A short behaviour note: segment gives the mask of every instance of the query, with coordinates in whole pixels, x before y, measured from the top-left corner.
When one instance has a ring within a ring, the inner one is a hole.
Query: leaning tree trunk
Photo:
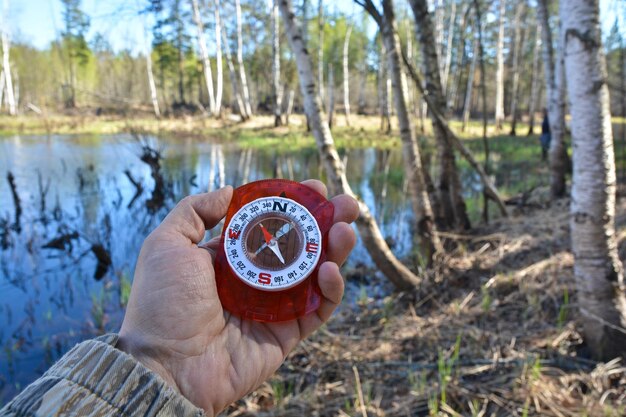
[[[497,130],[501,130],[503,121],[505,116],[504,111],[504,58],[503,54],[504,40],[504,26],[506,6],[506,0],[500,0],[497,47],[496,48],[496,82],[495,105],[495,122]]]
[[[455,158],[453,147],[450,143],[445,130],[431,110],[430,114],[437,145],[439,170],[439,175],[437,179],[437,196],[438,202],[435,206],[440,208],[441,212],[435,214],[438,226],[445,228],[451,228],[458,227],[464,229],[470,229],[470,224],[462,194],[462,189]],[[428,10],[427,0],[409,0],[414,15],[416,32],[421,46],[424,77],[431,104],[429,106],[435,105],[439,113],[446,114],[446,103],[440,78],[437,52],[434,44],[435,36],[432,20]]]
[[[378,98],[380,111],[381,121],[380,129],[389,134],[391,130],[390,109],[390,97],[388,85],[387,65],[385,63],[386,50],[383,42],[381,40],[381,47],[379,56],[378,87]]]
[[[352,24],[347,29],[344,41],[343,48],[343,93],[344,109],[346,121],[346,126],[351,126],[350,117],[350,106],[349,83],[349,43],[352,30]]]
[[[191,0],[194,14],[194,18],[197,28],[198,44],[203,68],[204,76],[208,94],[209,102],[209,111],[212,115],[216,115],[216,107],[211,67],[204,35],[204,29],[199,9],[197,0]]]
[[[219,7],[220,9],[220,0],[214,0],[215,31],[216,35],[215,43],[216,47],[216,80],[215,111],[218,116],[221,112],[222,98],[223,92],[223,70],[222,59],[221,36],[221,21]]]
[[[555,62],[552,40],[552,35],[549,24],[547,0],[537,0],[537,13],[539,22],[542,27],[543,58],[544,64],[544,76],[546,84],[547,109],[551,135],[550,149],[549,153],[551,177],[551,193],[553,198],[558,198],[564,196],[566,189],[566,183],[565,178],[568,165],[568,157],[564,141],[565,128],[564,113],[565,102],[564,97],[565,89],[564,68],[562,54],[561,36],[558,47],[560,52]]]
[[[280,80],[280,51],[279,16],[278,0],[274,0],[272,9],[273,33],[272,43],[273,59],[273,65],[272,69],[273,77],[273,92],[272,90],[274,109],[274,126],[277,127],[282,125],[282,94]]]
[[[311,59],[303,42],[301,28],[296,25],[291,0],[279,0],[280,9],[283,17],[288,40],[295,56],[301,90],[304,100],[304,106],[310,122],[313,133],[325,167],[331,189],[335,192],[342,192],[354,196],[345,174],[345,169],[335,147],[333,138],[323,113],[321,97],[317,94]],[[357,220],[357,226],[365,246],[376,265],[384,275],[388,277],[398,289],[408,289],[420,284],[420,279],[414,274],[395,257],[389,248],[374,218],[365,204],[359,200],[360,216]]]
[[[515,136],[516,134],[516,126],[518,118],[519,87],[520,69],[520,60],[524,46],[524,35],[522,31],[522,21],[524,17],[525,3],[522,2],[517,5],[515,17],[515,27],[513,61],[512,69],[511,116],[511,126],[510,135]]]
[[[533,52],[533,59],[531,77],[531,93],[529,99],[529,103],[528,107],[529,111],[529,129],[528,134],[529,136],[534,134],[535,117],[536,109],[536,104],[539,92],[539,59],[541,44],[541,35],[542,27],[539,23],[536,28],[536,37]]]
[[[597,359],[606,360],[626,355],[626,301],[622,266],[618,256],[615,228],[615,203],[616,181],[609,95],[605,57],[602,49],[599,16],[599,4],[597,0],[568,0],[566,4],[561,0],[560,13],[564,38],[565,67],[571,115],[573,159],[573,170],[570,226],[571,230],[578,303],[582,314],[583,328],[587,345]]]
[[[235,0],[236,17],[237,39],[237,62],[241,84],[242,96],[244,103],[246,116],[248,118],[252,117],[252,110],[249,91],[245,69],[243,58],[242,24],[240,0]]]
[[[334,71],[331,59],[328,66],[328,77],[327,82],[328,80],[327,93],[327,116],[329,128],[332,129],[334,122],[335,95],[334,94]]]
[[[425,179],[420,152],[412,119],[409,113],[407,101],[408,86],[405,73],[402,68],[400,39],[396,30],[392,0],[383,0],[383,15],[379,14],[371,0],[367,0],[366,11],[372,15],[378,23],[386,51],[388,70],[391,76],[394,99],[402,144],[403,150],[403,160],[409,186],[409,190],[422,252],[427,254],[430,260],[435,253],[441,250],[441,245],[435,230],[434,219]]]

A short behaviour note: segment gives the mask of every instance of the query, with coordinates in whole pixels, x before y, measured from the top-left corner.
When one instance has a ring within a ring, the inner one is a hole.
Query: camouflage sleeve
[[[156,374],[136,361],[130,356],[114,348],[118,337],[112,334],[78,344],[65,355],[40,378],[30,385],[0,411],[0,417],[11,416],[84,416],[93,417],[114,416],[204,416],[204,412],[192,404],[168,385]]]

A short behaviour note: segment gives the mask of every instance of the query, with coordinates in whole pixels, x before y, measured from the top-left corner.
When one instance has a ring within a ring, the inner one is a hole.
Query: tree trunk
[[[546,95],[548,102],[547,106],[551,135],[550,149],[549,153],[551,177],[551,193],[553,198],[562,197],[565,193],[565,179],[568,163],[568,157],[564,142],[564,95],[565,89],[564,68],[562,56],[561,36],[558,48],[560,52],[555,62],[552,44],[552,35],[549,24],[549,18],[547,4],[547,0],[537,0],[537,13],[539,22],[542,27],[543,59],[544,63],[544,76],[546,84]]]
[[[572,183],[571,216],[570,222],[573,252],[575,261],[574,270],[586,343],[596,359],[607,360],[626,355],[626,300],[622,266],[618,256],[615,229],[615,202],[616,182],[609,94],[606,78],[606,63],[601,43],[598,0],[569,0],[560,4],[566,75],[571,114],[573,159],[574,167]]]
[[[533,52],[533,59],[531,77],[531,91],[528,108],[529,110],[529,127],[528,136],[533,135],[535,122],[536,105],[539,92],[539,59],[541,44],[541,35],[542,27],[539,23],[536,28],[536,37]]]
[[[402,67],[401,56],[402,52],[399,38],[396,28],[392,0],[383,0],[383,14],[374,20],[378,23],[386,51],[388,70],[391,76],[394,99],[402,143],[404,167],[409,183],[409,190],[422,252],[431,260],[433,255],[441,250],[441,244],[435,232],[434,219],[423,170],[421,156],[413,123],[408,110],[407,101],[407,93],[408,89],[406,77]],[[365,9],[371,14],[378,13],[371,0],[366,0],[370,7]]]
[[[330,130],[334,126],[334,109],[335,105],[334,86],[334,72],[333,68],[332,63],[329,63],[328,68],[328,79],[327,94],[328,98],[327,103],[327,107],[328,123]]]
[[[292,50],[295,56],[298,69],[300,86],[304,101],[305,110],[309,118],[314,136],[327,173],[329,185],[333,193],[342,192],[354,196],[346,177],[344,166],[335,148],[333,138],[322,111],[322,101],[316,91],[311,59],[303,42],[301,29],[296,24],[290,0],[280,0],[280,8],[284,20],[286,33]],[[395,257],[387,245],[375,221],[368,208],[363,202],[359,202],[360,216],[357,220],[357,226],[365,246],[379,270],[399,289],[407,289],[412,288],[420,283],[420,279],[414,274]]]
[[[442,92],[445,99],[448,88],[447,89],[448,82],[451,63],[452,53],[452,47],[454,35],[455,22],[456,16],[456,2],[453,1],[451,4],[451,9],[450,13],[448,31],[448,35],[446,43],[446,51],[444,65],[443,75],[441,80]]]
[[[477,62],[478,60],[478,40],[476,36],[473,41],[472,52],[473,56],[468,75],[466,93],[464,104],[463,114],[462,131],[464,132],[469,121],[471,107],[471,103],[473,91],[473,86]]]
[[[461,14],[459,24],[459,38],[456,55],[455,69],[453,79],[449,91],[447,91],[447,108],[454,113],[456,110],[456,106],[458,89],[461,77],[463,60],[465,48],[465,33],[467,21],[467,15],[470,9],[469,4],[467,4]]]
[[[360,115],[364,115],[366,111],[366,100],[365,98],[367,78],[367,63],[363,62],[360,67],[359,72],[359,85],[358,104],[357,113]]]
[[[212,72],[204,35],[204,29],[199,9],[197,0],[191,0],[194,14],[194,18],[197,28],[198,43],[201,57],[204,75],[209,101],[209,111],[212,115],[216,115],[216,108],[215,97],[213,87]]]
[[[224,49],[226,56],[227,65],[229,73],[229,78],[231,82],[231,87],[232,91],[233,99],[236,105],[237,109],[242,121],[248,120],[248,117],[245,109],[245,105],[241,95],[238,83],[238,77],[236,73],[234,64],[232,59],[232,55],[226,34],[226,30],[223,25],[221,33],[224,45]]]
[[[287,105],[285,113],[285,124],[289,126],[289,119],[292,113],[295,95],[294,89],[290,89],[288,94]]]
[[[343,48],[343,93],[344,109],[346,121],[346,126],[351,126],[350,117],[350,107],[349,84],[349,43],[352,30],[352,24],[347,29],[344,41]]]
[[[453,148],[448,139],[447,133],[439,121],[434,115],[431,108],[431,118],[437,145],[439,169],[439,175],[437,179],[437,204],[433,205],[440,208],[440,212],[435,214],[435,218],[439,227],[469,229],[470,223],[467,214]],[[429,107],[435,106],[440,114],[445,114],[446,108],[446,103],[441,82],[439,77],[437,52],[434,46],[434,32],[431,17],[428,11],[428,5],[426,0],[409,0],[415,19],[416,34],[419,40],[422,53],[422,63],[426,85],[430,101]]]
[[[282,125],[282,94],[280,80],[280,51],[279,16],[278,0],[274,0],[273,3],[272,13],[273,21],[273,36],[272,40],[273,62],[272,72],[273,74],[273,92],[272,92],[274,100],[274,126],[277,127]]]
[[[9,55],[10,47],[10,43],[7,31],[8,31],[6,26],[2,28],[2,38],[3,60],[3,68],[5,75],[5,83],[4,87],[6,88],[6,99],[10,116],[15,116],[17,114],[16,105],[14,94],[12,78]]]
[[[516,125],[518,118],[519,85],[520,59],[524,46],[524,35],[522,31],[522,27],[525,14],[525,2],[521,2],[517,5],[515,17],[515,24],[514,47],[512,70],[512,89],[511,93],[512,97],[511,102],[511,126],[510,135],[515,136],[516,134]]]
[[[143,22],[144,36],[144,45],[146,57],[146,69],[148,80],[149,87],[150,91],[150,96],[155,116],[158,119],[161,115],[159,106],[157,90],[155,82],[152,64],[151,51],[150,45],[148,43],[146,33],[146,24],[145,17]]]
[[[318,75],[317,73],[318,80],[318,84],[320,98],[323,102],[325,97],[324,90],[324,63],[323,59],[324,53],[323,49],[324,45],[324,26],[323,13],[324,15],[323,6],[323,0],[318,0]]]
[[[390,113],[389,108],[389,99],[387,68],[386,69],[385,59],[386,53],[384,44],[381,39],[381,47],[379,56],[378,77],[378,94],[381,119],[381,130],[390,133],[391,129]]]
[[[252,110],[250,101],[250,97],[243,57],[242,34],[242,24],[240,0],[235,0],[237,36],[237,62],[241,84],[242,96],[244,103],[246,116],[248,118],[252,117]]]
[[[495,120],[496,128],[499,132],[502,128],[502,124],[505,116],[504,113],[504,58],[503,54],[504,40],[504,26],[506,7],[506,0],[500,0],[497,47],[496,48],[496,85],[495,108]]]
[[[215,33],[216,35],[216,82],[215,107],[216,116],[219,116],[221,112],[223,89],[223,70],[222,59],[221,36],[221,21],[219,7],[220,9],[220,0],[214,0]]]

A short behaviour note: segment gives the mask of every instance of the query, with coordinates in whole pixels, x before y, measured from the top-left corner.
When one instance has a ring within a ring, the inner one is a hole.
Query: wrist
[[[120,333],[118,341],[115,348],[133,357],[138,362],[159,376],[173,389],[181,395],[181,391],[173,375],[162,362],[157,359],[159,357],[157,350],[146,343],[142,342],[136,338]]]

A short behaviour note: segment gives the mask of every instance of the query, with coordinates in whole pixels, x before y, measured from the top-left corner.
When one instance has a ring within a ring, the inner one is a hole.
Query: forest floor
[[[446,235],[457,247],[446,256],[443,267],[424,279],[424,284],[414,293],[393,293],[384,279],[372,271],[347,271],[347,298],[354,297],[357,301],[344,304],[329,323],[314,335],[301,343],[271,380],[224,412],[229,416],[418,416],[433,415],[458,416],[626,416],[626,367],[618,359],[604,364],[590,360],[581,335],[581,324],[577,317],[577,296],[573,279],[573,258],[569,249],[568,198],[548,204],[547,189],[532,192],[524,207],[515,208],[511,217],[477,228],[467,235]],[[626,253],[626,200],[620,199],[617,220],[621,259]],[[366,286],[387,288],[375,296],[365,290]]]

